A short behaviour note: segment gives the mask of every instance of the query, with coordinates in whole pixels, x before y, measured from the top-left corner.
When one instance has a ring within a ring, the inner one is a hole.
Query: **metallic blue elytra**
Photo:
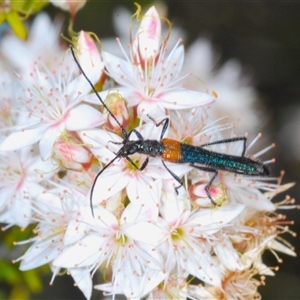
[[[237,156],[214,152],[203,148],[203,146],[198,147],[196,146],[185,144],[181,144],[181,154],[182,158],[180,163],[188,163],[197,164],[222,170],[251,176],[269,176],[269,170],[266,166],[259,162],[244,156]]]

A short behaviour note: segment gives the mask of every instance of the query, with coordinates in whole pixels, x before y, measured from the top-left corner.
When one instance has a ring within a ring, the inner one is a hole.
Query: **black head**
[[[143,153],[143,149],[142,151],[143,145],[143,141],[137,140],[133,141],[126,141],[126,142],[120,150],[118,151],[117,156],[120,157],[126,157],[129,155],[131,155],[137,153]]]

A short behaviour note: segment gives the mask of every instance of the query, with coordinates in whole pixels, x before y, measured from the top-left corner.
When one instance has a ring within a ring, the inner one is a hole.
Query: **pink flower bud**
[[[85,5],[86,1],[87,0],[75,0],[77,1],[72,0],[58,1],[50,0],[51,3],[56,6],[62,9],[62,10],[69,11],[69,12],[73,20],[75,16],[78,10],[79,10]]]
[[[52,157],[57,161],[60,166],[66,169],[71,170],[82,172],[88,170],[92,163],[93,159],[93,155],[89,150],[77,137],[75,133],[71,132],[64,132],[60,137],[54,144]]]
[[[77,41],[75,45],[76,55],[78,60],[84,71],[90,80],[94,83],[98,81],[102,74],[103,68],[104,66],[97,47],[94,41],[90,35],[83,31],[80,31]]]
[[[153,5],[146,13],[143,17],[138,30],[136,34],[136,37],[133,44],[133,47],[137,61],[137,62],[142,64],[142,66],[151,65],[158,55],[161,42],[161,22],[157,11]]]
[[[109,93],[105,99],[105,103],[108,107],[112,113],[123,127],[126,127],[129,123],[129,114],[125,99],[118,93]],[[107,117],[107,121],[104,126],[108,129],[113,131],[116,132],[120,132],[121,130],[120,126],[110,114],[108,114]]]
[[[197,207],[210,206],[213,204],[212,203],[207,194],[205,190],[205,186],[209,183],[207,182],[200,181],[196,183],[191,185],[188,190],[189,196],[194,206]],[[215,185],[211,185],[209,189],[210,196],[212,197],[213,201],[217,203],[219,205],[223,204],[228,198],[226,187],[221,183]]]

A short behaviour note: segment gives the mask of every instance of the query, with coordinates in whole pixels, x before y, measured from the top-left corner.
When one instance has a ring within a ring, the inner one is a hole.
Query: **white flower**
[[[105,262],[106,268],[110,266],[113,272],[113,294],[119,286],[122,291],[127,297],[136,298],[142,297],[156,286],[165,276],[162,271],[163,264],[159,255],[155,248],[162,236],[160,231],[157,227],[146,219],[140,216],[140,206],[129,204],[118,218],[104,208],[100,207],[95,208],[95,219],[91,217],[90,208],[88,207],[82,209],[76,221],[78,230],[83,230],[80,225],[83,225],[86,233],[84,237],[73,246],[71,246],[59,255],[54,262],[54,266],[67,268],[88,267],[94,271]],[[89,230],[85,227],[88,226]]]
[[[230,238],[230,232],[231,234],[230,227],[216,235],[219,238],[216,243],[213,243],[213,248],[216,255],[219,261],[229,270],[233,271],[246,269],[248,266],[244,265],[240,256],[240,254],[235,248],[231,239]],[[243,232],[242,227],[241,225],[239,228],[241,232]],[[236,227],[238,223],[237,221],[235,225],[234,223],[234,227]],[[258,233],[253,230],[254,235]],[[249,229],[247,233],[249,233]],[[228,234],[226,233],[229,232]]]
[[[67,189],[58,188],[45,192],[43,192],[36,196],[36,201],[34,205],[34,209],[36,213],[33,219],[40,222],[34,231],[37,235],[28,241],[33,243],[26,253],[16,261],[22,260],[20,268],[22,270],[28,270],[42,265],[52,261],[63,249],[64,243],[63,244],[64,239],[63,238],[69,222],[74,217],[73,213],[77,210],[80,203]],[[83,199],[80,201],[84,204],[85,204]]]
[[[232,128],[232,124],[225,124],[220,122],[221,120],[212,121],[209,115],[210,108],[209,110],[200,106],[199,108],[189,109],[177,111],[178,110],[170,111],[170,120],[169,137],[173,139],[177,140],[183,143],[199,146],[210,142],[214,140],[220,140],[224,139],[222,132],[227,129]]]
[[[131,52],[129,57],[124,53],[126,60],[117,57],[107,52],[103,52],[104,62],[109,76],[115,80],[120,86],[117,90],[128,102],[129,106],[137,106],[138,116],[144,116],[151,111],[158,107],[162,110],[169,109],[182,109],[209,104],[214,101],[214,97],[208,94],[187,90],[179,84],[180,79],[179,76],[184,60],[184,50],[179,41],[167,56],[167,50],[166,41],[162,42],[160,40],[161,33],[160,32],[161,25],[156,10],[152,7],[145,15],[142,21],[132,46]],[[101,93],[102,96],[107,96],[107,91]],[[145,31],[141,30],[146,27]],[[155,40],[155,45],[152,44]]]
[[[6,212],[0,215],[0,220],[2,223],[6,223],[10,226],[17,225],[21,227],[25,227],[32,222],[32,201],[37,194],[41,193],[44,188],[41,184],[43,180],[50,177],[54,172],[54,168],[50,162],[42,162],[34,148],[30,147],[26,147],[12,152],[0,152],[0,179],[1,177],[0,186],[0,212]]]
[[[250,227],[248,231],[248,238],[243,240],[242,233],[237,231],[232,237],[236,242],[239,241],[239,243],[236,243],[236,247],[241,254],[241,259],[244,265],[249,268],[254,265],[259,271],[260,274],[265,274],[268,272],[272,272],[265,266],[263,270],[260,266],[263,265],[261,261],[261,256],[266,249],[270,249],[273,254],[277,251],[293,256],[297,256],[291,247],[283,238],[281,235],[289,231],[287,226],[282,227],[282,223],[285,218],[283,215],[275,212],[259,211],[255,210],[248,206],[247,208],[240,217],[242,223]],[[288,198],[278,205],[287,205],[291,202]],[[240,235],[240,238],[237,236]],[[280,261],[276,256],[276,258]]]
[[[228,60],[224,64],[220,64],[220,53],[214,49],[211,41],[207,38],[199,37],[187,48],[185,61],[182,67],[181,74],[184,75],[190,72],[192,76],[184,77],[184,87],[196,91],[206,91],[207,89],[215,91],[218,95],[216,103],[211,109],[211,116],[217,118],[229,116],[231,121],[239,123],[239,129],[241,133],[249,132],[255,133],[258,128],[260,128],[261,121],[258,113],[263,114],[255,109],[254,105],[258,97],[257,92],[251,84],[251,75],[246,74],[242,67],[241,63],[235,59]],[[126,38],[127,32],[124,28],[124,23],[130,18],[130,13],[124,8],[117,8],[113,15],[113,24],[123,44],[127,42]],[[116,55],[121,55],[119,49],[115,47],[113,41],[104,39],[104,49]],[[172,29],[171,41],[175,35],[184,39],[186,35],[183,30],[175,25]],[[165,32],[169,29],[163,27],[161,31]],[[247,111],[246,116],[243,111]],[[147,17],[149,12],[144,15]],[[169,44],[173,45],[172,40]]]
[[[170,276],[167,281],[162,282],[162,283],[150,292],[147,298],[147,300],[154,300],[173,299],[186,299],[187,297],[187,278],[186,278],[179,276]]]
[[[217,299],[228,299],[237,300],[260,299],[260,295],[257,291],[257,289],[260,285],[264,283],[263,280],[259,281],[253,277],[257,275],[255,269],[252,269],[244,271],[237,271],[231,272],[227,270],[223,267],[222,272],[223,277],[222,280],[222,288],[212,286],[192,285],[193,284],[188,285],[187,292],[188,297],[192,299],[206,300]]]
[[[7,64],[7,62],[11,65],[12,69],[23,75],[34,71],[36,62],[41,61],[49,67],[62,55],[64,51],[61,46],[59,36],[62,25],[62,20],[57,19],[53,23],[48,15],[44,13],[40,13],[35,18],[30,29],[28,39],[24,41],[11,34],[5,36],[1,42],[0,47],[1,53],[4,57]]]
[[[27,241],[21,242],[15,244],[33,243],[22,257],[20,257],[14,262],[21,261],[20,270],[29,270],[53,261],[70,243],[78,241],[78,236],[74,235],[75,229],[70,228],[69,223],[77,217],[79,208],[87,205],[87,200],[86,195],[79,193],[74,189],[75,185],[73,183],[73,188],[66,189],[63,185],[57,185],[57,187],[44,191],[39,194],[35,195],[35,200],[32,206],[35,213],[32,219],[38,223],[37,227],[33,230],[36,236]],[[85,294],[88,299],[91,294],[91,280],[89,276],[82,276],[83,272],[87,275],[90,271],[84,268],[76,270],[70,269],[69,271],[74,278],[78,285]],[[60,268],[52,265],[53,276],[51,285]],[[67,236],[72,234],[72,240]]]
[[[10,127],[16,124],[18,117],[15,113],[19,106],[17,99],[15,99],[15,94],[19,87],[14,81],[15,77],[9,72],[2,70],[0,77],[0,84],[1,94],[0,101],[1,105],[0,116],[0,142],[10,133]]]
[[[0,150],[5,151],[11,151],[38,142],[42,159],[45,160],[50,158],[54,142],[63,134],[65,130],[71,131],[75,131],[87,128],[92,128],[104,122],[99,111],[86,104],[81,104],[84,98],[88,98],[90,87],[83,76],[78,74],[78,68],[74,62],[68,55],[61,66],[59,63],[56,70],[52,72],[44,66],[44,70],[36,69],[36,73],[32,75],[31,80],[23,80],[19,75],[19,79],[24,83],[24,88],[18,99],[22,106],[22,111],[20,108],[18,123],[12,128],[13,132],[1,143]]]
[[[254,132],[261,127],[263,114],[259,110],[255,109],[254,105],[258,97],[256,90],[251,84],[250,76],[245,75],[240,62],[235,59],[228,60],[218,68],[217,65],[220,56],[214,49],[210,40],[202,37],[195,40],[187,50],[186,59],[182,72],[183,75],[190,71],[194,76],[189,76],[185,82],[186,87],[198,91],[202,91],[208,88],[215,91],[218,95],[216,103],[211,110],[211,115],[215,120],[221,117],[228,116],[233,123],[238,121],[240,133],[244,134],[246,132],[256,133]]]
[[[160,249],[165,260],[165,267],[168,275],[174,271],[181,276],[186,277],[190,274],[207,283],[216,286],[221,286],[221,273],[217,266],[214,262],[211,253],[210,241],[216,239],[213,235],[220,230],[240,214],[245,206],[236,204],[223,206],[213,211],[210,209],[203,209],[198,211],[194,211],[188,208],[186,201],[178,201],[177,198],[169,196],[164,198],[160,213],[162,217],[158,221],[159,226],[164,229],[165,235],[165,240]]]

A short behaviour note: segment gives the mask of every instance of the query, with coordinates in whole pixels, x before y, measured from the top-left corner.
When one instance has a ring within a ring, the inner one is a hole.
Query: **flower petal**
[[[92,200],[93,204],[97,204],[107,200],[108,199],[122,190],[128,184],[129,178],[126,176],[121,172],[120,171],[118,167],[114,166],[111,166],[106,170],[110,171],[112,175],[107,174],[108,172],[104,175],[106,176],[101,176],[102,174],[96,179],[92,196]]]
[[[241,263],[239,254],[238,253],[234,248],[232,244],[227,238],[223,238],[221,242],[216,243],[216,245],[214,248],[214,250],[216,254],[226,268],[232,271],[238,270],[242,270],[246,267]]]
[[[117,143],[121,143],[122,139],[114,133],[99,129],[93,130],[87,130],[78,132],[83,142],[89,145],[90,150],[101,162],[107,163],[117,156],[113,152],[117,152],[120,146],[110,142],[112,141]]]
[[[215,99],[214,97],[208,94],[200,92],[189,90],[183,88],[175,90],[175,91],[162,94],[159,96],[160,100],[160,102],[162,102],[164,107],[170,109],[184,109],[193,108],[195,107],[207,105],[212,103],[216,100]]]
[[[102,263],[98,259],[101,254],[99,248],[103,245],[104,241],[103,238],[98,235],[94,234],[90,234],[78,242],[74,245],[68,248],[64,251],[53,261],[53,265],[55,266],[67,268],[82,267],[93,265],[97,262]]]
[[[186,208],[186,202],[178,199],[177,195],[168,193],[164,193],[160,207],[160,214],[165,221],[172,224],[172,223],[176,223],[176,220],[178,220]]]
[[[133,70],[132,64],[118,57],[107,52],[103,52],[103,57],[105,65],[109,73],[109,74],[113,74],[113,79],[117,82],[122,86],[129,86],[133,85],[130,83],[135,82],[135,78]],[[124,74],[129,77],[124,78]]]
[[[76,52],[78,60],[83,69],[87,76],[91,81],[92,83],[96,83],[99,79],[104,65],[101,60],[99,52],[95,43],[91,36],[87,33],[83,31],[80,31],[76,47]]]
[[[19,269],[23,271],[32,269],[43,265],[50,262],[56,257],[57,257],[60,252],[61,246],[63,245],[59,244],[58,246],[58,242],[61,237],[62,236],[56,236],[54,241],[54,238],[46,240],[42,240],[41,242],[35,243],[29,248],[22,258],[22,261],[20,266]]]
[[[67,119],[65,123],[66,123],[66,129],[73,131],[80,130],[82,130],[92,128],[101,125],[105,122],[106,118],[97,110],[90,106],[85,104],[82,104],[75,107],[70,111]]]
[[[43,161],[44,160],[45,161],[51,157],[52,151],[53,146],[55,142],[63,131],[64,130],[63,128],[55,127],[49,127],[41,139],[39,143],[40,154]]]
[[[86,299],[90,299],[91,298],[93,286],[92,281],[90,274],[90,271],[88,267],[83,267],[85,268],[69,268],[68,270],[73,278],[75,282],[78,287],[82,292],[86,298]]]
[[[32,144],[40,140],[40,139],[45,131],[46,131],[47,127],[43,126],[39,126],[39,127],[32,129],[26,129],[22,131],[15,132],[11,134],[1,143],[0,147],[0,151],[10,151],[18,149]]]
[[[155,7],[153,5],[144,15],[140,23],[136,34],[136,38],[133,41],[133,51],[136,56],[143,61],[146,61],[147,64],[149,60],[154,60],[159,52],[159,48],[161,43],[161,22],[160,17]]]
[[[195,230],[199,231],[199,233],[204,230],[206,234],[211,234],[216,232],[220,230],[223,226],[231,221],[239,215],[244,209],[246,205],[236,204],[228,204],[218,208],[217,207],[212,213],[212,209],[203,209],[195,213],[190,219],[190,224],[195,223]]]
[[[138,222],[133,225],[128,227],[126,227],[125,234],[137,241],[143,242],[155,246],[163,239],[164,235],[163,231],[158,227],[155,225],[148,222]]]
[[[232,199],[237,202],[242,203],[259,211],[272,211],[276,210],[276,206],[259,190],[256,188],[247,187],[247,189],[246,190],[244,186],[237,187],[239,188],[231,189],[231,185],[227,185],[229,186],[228,191],[230,199]]]
[[[293,250],[286,246],[282,243],[280,243],[275,239],[273,239],[268,245],[269,248],[274,250],[279,251],[288,255],[296,257],[297,255]]]
[[[151,205],[151,204],[156,206],[160,200],[161,190],[159,187],[161,188],[161,180],[160,180],[156,182],[150,177],[142,173],[140,172],[142,171],[137,170],[137,176],[128,182],[126,189],[129,199],[137,204],[138,203],[142,205]]]
[[[170,68],[170,72],[166,71],[166,73],[172,73],[172,77],[175,78],[177,77],[181,70],[184,62],[184,47],[185,46],[181,45],[177,47],[169,54],[165,63],[165,66]]]

